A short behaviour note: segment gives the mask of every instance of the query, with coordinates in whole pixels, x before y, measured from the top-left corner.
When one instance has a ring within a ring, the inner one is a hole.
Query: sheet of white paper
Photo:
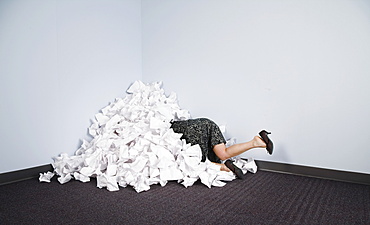
[[[58,178],[58,181],[62,184],[63,184],[71,180],[72,178],[71,174],[69,172],[68,174],[64,174]]]
[[[51,179],[54,175],[55,174],[49,171],[45,173],[40,173],[39,180],[41,182],[51,182]]]
[[[73,175],[74,179],[78,180],[82,182],[88,182],[90,181],[90,177],[88,176],[86,176],[80,173],[76,172],[75,171]]]

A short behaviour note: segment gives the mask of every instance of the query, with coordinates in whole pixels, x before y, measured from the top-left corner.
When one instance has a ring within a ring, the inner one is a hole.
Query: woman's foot
[[[266,148],[266,144],[262,139],[261,137],[257,136],[256,135],[253,139],[253,143],[254,147]]]
[[[220,164],[221,168],[219,169],[222,171],[230,172],[231,170],[224,164]]]

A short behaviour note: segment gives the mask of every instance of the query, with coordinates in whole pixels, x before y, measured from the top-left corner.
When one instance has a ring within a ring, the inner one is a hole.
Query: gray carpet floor
[[[370,186],[350,183],[262,171],[255,174],[247,174],[243,180],[235,180],[220,188],[216,187],[209,188],[198,182],[193,186],[186,188],[176,182],[170,182],[164,187],[154,184],[148,192],[136,193],[132,187],[122,188],[116,192],[110,192],[96,187],[96,179],[86,184],[75,180],[61,186],[54,177],[51,183],[39,183],[37,178],[4,185],[0,186],[0,224],[370,224]]]

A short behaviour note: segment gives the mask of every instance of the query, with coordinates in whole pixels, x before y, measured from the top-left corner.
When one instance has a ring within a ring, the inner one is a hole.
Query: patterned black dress
[[[221,163],[221,161],[213,151],[213,147],[218,144],[226,143],[225,139],[222,134],[217,124],[215,124],[212,120],[205,118],[198,118],[196,119],[192,119],[180,121],[175,121],[171,122],[171,127],[174,131],[174,132],[183,134],[181,139],[185,139],[187,143],[194,145],[199,144],[202,151],[202,163],[208,158],[212,162]]]

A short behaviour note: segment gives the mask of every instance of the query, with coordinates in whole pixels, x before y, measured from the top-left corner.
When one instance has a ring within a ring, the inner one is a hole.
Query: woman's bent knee
[[[229,158],[226,151],[226,147],[224,143],[220,143],[222,144],[218,144],[213,147],[213,150],[217,156],[218,157],[222,160],[225,160]]]

